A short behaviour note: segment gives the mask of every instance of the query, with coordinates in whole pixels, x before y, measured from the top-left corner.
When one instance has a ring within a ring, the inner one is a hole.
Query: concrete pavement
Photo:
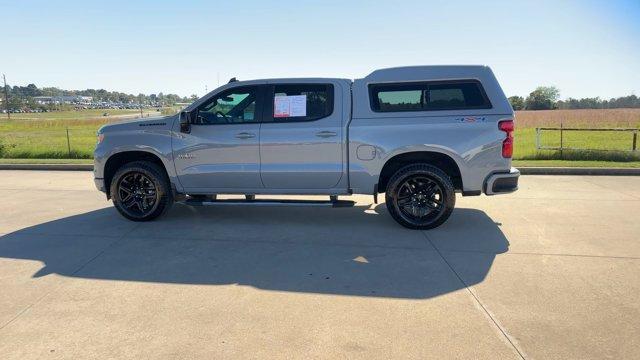
[[[372,206],[370,196],[358,196],[354,209],[241,207],[197,208],[176,205],[165,218],[149,224],[124,221],[93,187],[90,172],[0,171],[0,355],[3,359],[78,358],[462,358],[640,358],[640,242],[640,177],[524,176],[517,194],[491,197],[459,197],[456,211],[443,227],[427,232],[406,230],[392,221],[382,204]]]

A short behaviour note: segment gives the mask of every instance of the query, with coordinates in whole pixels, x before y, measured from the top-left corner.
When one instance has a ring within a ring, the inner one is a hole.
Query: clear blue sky
[[[233,75],[240,79],[311,76],[359,78],[377,68],[421,64],[485,64],[492,67],[508,95],[526,95],[538,85],[554,85],[560,88],[562,97],[609,97],[640,93],[640,0],[612,1],[346,1],[209,1],[34,1],[0,0],[0,72],[6,73],[10,84],[52,86],[70,89],[103,88],[131,93],[173,92],[182,95],[203,94],[206,85],[209,90],[226,81]]]

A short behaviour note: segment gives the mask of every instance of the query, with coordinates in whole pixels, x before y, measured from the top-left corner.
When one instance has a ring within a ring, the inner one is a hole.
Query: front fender
[[[94,152],[94,177],[97,179],[103,179],[105,174],[105,167],[108,161],[112,156],[126,152],[142,152],[151,154],[160,159],[169,177],[171,183],[176,184],[176,173],[173,164],[173,158],[171,142],[171,130],[158,129],[156,130],[145,130],[114,132],[105,133],[104,139],[96,148]]]

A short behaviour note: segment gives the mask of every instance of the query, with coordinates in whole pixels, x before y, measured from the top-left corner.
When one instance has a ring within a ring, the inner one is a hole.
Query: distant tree
[[[42,91],[35,86],[37,85],[32,84],[28,84],[27,86],[23,88],[23,94],[27,97],[31,97],[40,96],[42,93]]]
[[[513,109],[513,110],[517,111],[518,110],[523,110],[525,106],[524,99],[523,97],[519,96],[512,96],[508,98],[508,99]]]
[[[527,97],[526,102],[526,110],[544,110],[553,109],[557,108],[556,103],[559,99],[560,93],[559,89],[553,86],[546,87],[542,86],[537,88]]]
[[[626,96],[617,98],[613,98],[608,101],[604,101],[606,106],[604,107],[613,108],[636,108],[640,107],[640,98],[635,95]]]
[[[585,98],[579,99],[569,98],[563,101],[562,100],[557,102],[557,107],[560,109],[589,109],[606,108],[607,103],[598,97],[594,98]]]
[[[16,96],[10,96],[9,98],[8,105],[8,109],[11,110],[16,110],[21,109],[24,107],[24,103],[22,99],[20,97]]]

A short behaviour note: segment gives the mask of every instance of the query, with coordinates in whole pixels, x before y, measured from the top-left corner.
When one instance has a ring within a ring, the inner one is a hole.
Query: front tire
[[[455,206],[455,191],[451,180],[448,175],[438,168],[427,164],[412,164],[399,169],[391,178],[388,184],[385,198],[387,208],[390,214],[398,223],[407,228],[424,230],[438,227],[448,219]]]
[[[152,220],[160,216],[170,208],[173,202],[173,198],[168,179],[163,170],[157,165],[151,162],[143,161],[137,161],[128,163],[119,168],[113,177],[110,186],[110,193],[115,207],[121,215],[130,220],[137,221],[147,221]]]

